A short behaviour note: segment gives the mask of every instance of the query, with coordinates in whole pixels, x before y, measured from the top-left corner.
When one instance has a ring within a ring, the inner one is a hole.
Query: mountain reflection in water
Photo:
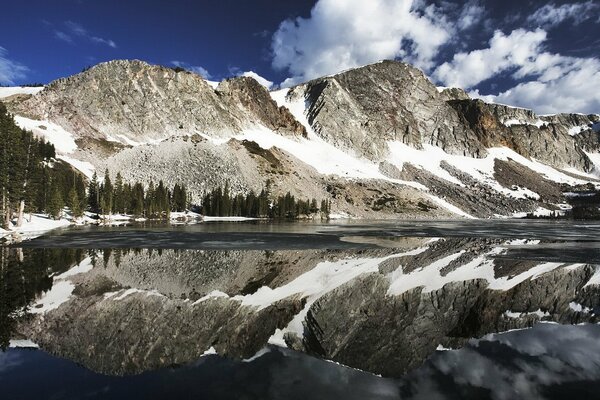
[[[399,233],[410,226],[386,226],[379,230],[359,225],[325,228],[324,246],[319,245],[320,232],[297,228],[272,242],[264,232],[221,232],[240,237],[244,243],[257,242],[256,248],[211,249],[183,246],[175,239],[173,248],[127,248],[131,236],[135,244],[158,238],[166,245],[170,233],[133,230],[121,237],[121,247],[97,248],[89,239],[115,241],[100,231],[80,239],[66,231],[24,243],[24,247],[1,247],[0,304],[0,343],[5,349],[18,338],[34,341],[43,351],[10,348],[0,355],[0,381],[12,398],[48,397],[62,393],[64,398],[95,397],[123,398],[130,393],[148,393],[147,398],[162,398],[175,385],[183,397],[240,398],[508,398],[523,397],[562,398],[561,393],[582,394],[598,386],[600,363],[591,355],[600,335],[596,322],[600,301],[600,271],[597,252],[580,249],[598,249],[592,237],[580,238],[574,225],[564,230],[561,241],[543,238],[543,224],[528,229],[534,240],[523,237],[485,236],[483,227],[475,229],[473,236],[465,236],[468,226],[452,225],[433,226],[427,235],[405,236]],[[26,376],[28,370],[40,386],[24,388],[11,383]],[[64,371],[64,378],[73,382],[68,388],[53,381],[54,371]],[[431,236],[454,226],[461,235]],[[75,240],[81,245],[64,247]],[[211,232],[195,232],[209,238]],[[176,233],[178,239],[184,236],[185,230]]]

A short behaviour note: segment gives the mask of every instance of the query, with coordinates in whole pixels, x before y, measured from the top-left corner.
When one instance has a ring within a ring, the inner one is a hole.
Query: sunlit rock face
[[[202,133],[217,137],[227,136],[260,123],[283,134],[304,135],[304,129],[293,118],[286,109],[280,109],[270,97],[267,90],[253,79],[242,77],[222,82],[215,90],[200,76],[192,73],[159,66],[153,66],[139,60],[116,60],[97,65],[79,74],[54,81],[38,95],[29,99],[17,107],[17,112],[39,119],[47,119],[57,123],[80,138],[114,140],[127,144],[160,140],[173,136]]]
[[[505,239],[469,238],[411,238],[369,237],[362,235],[347,237],[349,242],[368,244],[368,248],[329,250],[259,250],[237,251],[199,250],[93,250],[54,275],[51,289],[41,293],[29,308],[33,314],[14,327],[18,335],[32,340],[51,353],[74,360],[93,370],[116,375],[129,374],[192,362],[208,352],[235,359],[248,359],[269,343],[290,348],[356,368],[386,376],[397,377],[417,368],[441,346],[460,349],[469,339],[491,333],[530,327],[543,320],[569,324],[596,321],[594,310],[599,306],[596,267],[592,264],[528,259],[521,255],[517,260],[510,255],[515,242]],[[535,252],[538,242],[520,241],[520,248]]]
[[[384,61],[270,92],[251,77],[235,77],[216,84],[188,71],[158,66],[135,60],[116,60],[102,63],[73,76],[54,81],[43,89],[6,100],[19,125],[55,143],[59,156],[87,174],[108,172],[113,177],[120,173],[125,181],[155,182],[161,180],[168,186],[184,183],[196,204],[207,190],[228,184],[233,193],[260,191],[269,179],[275,196],[289,192],[298,198],[329,199],[333,215],[375,219],[418,218],[442,219],[464,217],[495,218],[502,216],[563,212],[567,199],[561,193],[600,183],[600,116],[575,114],[537,115],[532,111],[473,99],[461,88],[437,88],[420,69],[395,61]]]

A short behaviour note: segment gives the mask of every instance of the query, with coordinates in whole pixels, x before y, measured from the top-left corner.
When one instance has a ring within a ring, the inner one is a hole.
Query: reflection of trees
[[[80,262],[84,256],[84,250],[78,249],[23,249],[0,247],[0,348],[4,349],[8,346],[12,333],[19,318],[24,318],[23,310],[41,293],[50,289],[52,285],[51,273],[59,273]]]

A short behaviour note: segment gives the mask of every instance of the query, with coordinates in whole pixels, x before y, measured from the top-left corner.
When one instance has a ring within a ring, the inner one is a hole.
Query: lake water
[[[600,388],[600,265],[600,223],[506,220],[502,221],[458,221],[360,222],[340,224],[294,223],[203,223],[195,225],[138,225],[115,227],[83,227],[54,231],[33,240],[0,247],[0,391],[2,399],[162,398],[271,399],[388,399],[407,398],[438,399],[594,398]]]

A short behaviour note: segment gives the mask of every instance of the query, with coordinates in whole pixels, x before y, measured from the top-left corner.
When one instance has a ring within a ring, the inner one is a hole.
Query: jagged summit
[[[203,191],[227,183],[234,192],[260,191],[268,179],[275,194],[290,192],[299,197],[330,199],[335,213],[368,218],[409,217],[442,218],[454,215],[488,217],[525,212],[557,210],[564,204],[563,187],[598,183],[600,175],[599,115],[563,114],[539,116],[532,111],[470,98],[462,88],[437,88],[422,71],[406,63],[387,60],[308,81],[294,87],[270,92],[251,77],[235,77],[211,85],[197,74],[135,60],[115,60],[96,65],[72,77],[56,80],[36,95],[23,96],[8,104],[19,124],[51,140],[65,141],[58,147],[59,155],[76,167],[121,173],[125,179],[146,182],[161,179],[169,185],[184,181],[197,200]]]
[[[259,123],[283,134],[302,135],[303,131],[285,110],[280,110],[270,97],[267,90],[251,78],[237,78],[221,83],[216,91],[199,75],[166,67],[153,65],[137,60],[115,60],[99,64],[73,76],[53,81],[46,89],[16,107],[16,112],[37,119],[47,119],[84,138],[116,140],[125,143],[137,143],[163,139],[184,134],[204,134],[217,137],[233,135]]]

